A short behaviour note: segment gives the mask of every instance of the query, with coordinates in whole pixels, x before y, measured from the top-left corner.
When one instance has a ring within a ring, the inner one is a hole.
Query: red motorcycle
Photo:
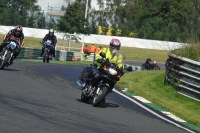
[[[147,64],[143,62],[142,65],[142,70],[160,70],[160,67],[158,66],[156,61],[152,61],[148,64]]]

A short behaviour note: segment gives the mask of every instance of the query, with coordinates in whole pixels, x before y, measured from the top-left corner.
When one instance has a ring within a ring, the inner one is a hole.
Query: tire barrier
[[[178,56],[177,56],[174,54],[168,54],[168,58],[165,65],[166,69],[166,74],[164,82],[165,85],[169,85],[173,86],[175,90],[176,90],[181,94],[187,97],[191,98],[195,100],[200,101],[200,62],[195,61],[190,59]]]
[[[41,49],[29,48],[22,48],[20,54],[16,57],[19,59],[43,59],[40,56],[40,55],[42,51]],[[67,61],[72,61],[72,57],[74,57],[75,60],[80,59],[81,54],[79,51],[79,54],[75,54],[78,52],[74,51],[70,51],[56,50],[55,57],[56,60]]]
[[[31,59],[29,58],[33,59],[36,58],[36,51],[37,51],[38,53],[39,48],[38,50],[34,49],[35,48],[21,48],[21,51],[17,57],[18,58],[24,58]],[[41,53],[41,49],[40,52],[40,54],[39,52],[37,57],[39,57]]]

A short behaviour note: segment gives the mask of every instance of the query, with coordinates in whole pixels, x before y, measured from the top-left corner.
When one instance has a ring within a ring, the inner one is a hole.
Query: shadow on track
[[[118,108],[120,106],[118,105],[113,103],[109,103],[107,102],[105,103],[101,103],[99,107],[100,108],[108,108],[106,107]],[[81,103],[86,104],[90,104],[92,107],[92,101],[91,100],[87,103],[82,102],[80,99],[75,99]]]
[[[4,68],[3,71],[22,71],[20,70],[7,68]]]

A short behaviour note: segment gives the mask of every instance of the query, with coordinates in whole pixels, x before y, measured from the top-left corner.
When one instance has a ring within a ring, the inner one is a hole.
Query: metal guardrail
[[[171,85],[181,94],[187,97],[191,98],[195,100],[200,101],[200,62],[195,61],[190,59],[174,55],[175,54],[168,54],[168,58],[165,65],[166,67],[166,76],[164,82],[165,86],[167,84]]]

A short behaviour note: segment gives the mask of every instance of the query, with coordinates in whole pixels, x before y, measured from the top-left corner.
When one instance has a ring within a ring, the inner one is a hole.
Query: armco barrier
[[[175,54],[168,54],[168,58],[165,65],[166,65],[166,78],[165,76],[164,84],[169,84],[173,86],[179,93],[183,95],[198,101],[200,101],[200,63],[196,61],[190,60],[190,59],[174,55]]]

